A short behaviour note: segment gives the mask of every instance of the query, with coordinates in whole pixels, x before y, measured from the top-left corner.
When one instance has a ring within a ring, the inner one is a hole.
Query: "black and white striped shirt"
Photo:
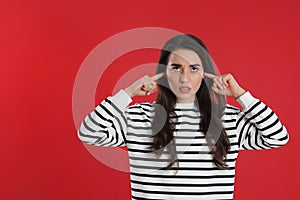
[[[132,99],[122,90],[115,95],[104,99],[84,120],[78,131],[78,135],[82,142],[98,146],[116,147],[119,146],[127,146],[130,160],[130,171],[132,195],[132,199],[183,199],[188,200],[192,199],[196,200],[201,199],[233,199],[235,170],[236,160],[240,149],[266,149],[279,147],[287,143],[289,137],[286,129],[281,123],[275,113],[261,101],[255,98],[248,92],[244,94],[237,100],[243,108],[242,110],[227,104],[222,120],[231,144],[231,149],[227,156],[228,170],[220,170],[214,164],[204,135],[199,128],[200,113],[196,109],[193,103],[177,103],[175,107],[175,112],[177,116],[176,129],[174,133],[179,164],[178,172],[176,165],[170,170],[163,169],[169,164],[169,154],[165,150],[159,158],[150,148],[153,141],[151,124],[154,114],[154,103],[142,103],[128,106]]]

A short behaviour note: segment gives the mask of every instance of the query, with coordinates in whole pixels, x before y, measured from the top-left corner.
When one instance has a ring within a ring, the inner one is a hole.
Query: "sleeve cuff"
[[[254,102],[255,102],[256,98],[253,97],[249,91],[248,91],[242,95],[238,98],[236,100],[243,108],[244,109],[248,107]]]
[[[124,111],[125,109],[132,101],[131,97],[122,89],[120,91],[113,96],[111,98],[111,102],[115,105],[121,110]]]

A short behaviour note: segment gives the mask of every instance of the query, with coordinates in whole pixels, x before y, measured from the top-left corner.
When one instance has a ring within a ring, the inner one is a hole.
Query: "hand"
[[[219,76],[214,75],[209,73],[204,72],[204,76],[205,76],[212,79],[214,82],[212,86],[212,90],[217,93],[222,95],[231,96],[237,99],[239,97],[246,92],[243,88],[241,88],[237,82],[231,74],[227,74]]]
[[[161,74],[157,74],[151,77],[147,76],[147,75],[139,79],[130,86],[125,89],[125,91],[130,97],[137,96],[144,96],[149,95],[157,90],[157,85],[155,81],[162,77],[165,74],[163,73],[159,73]]]

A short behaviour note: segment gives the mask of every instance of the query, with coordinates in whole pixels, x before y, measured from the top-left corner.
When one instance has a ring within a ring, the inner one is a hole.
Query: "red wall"
[[[299,51],[300,19],[299,4],[297,0],[275,1],[196,1],[118,1],[112,0],[104,2],[98,1],[25,1],[18,0],[6,2],[0,1],[0,121],[1,129],[0,150],[1,154],[0,175],[0,199],[70,199],[83,200],[114,199],[118,200],[130,199],[129,174],[112,169],[102,164],[90,154],[77,138],[72,113],[72,96],[74,81],[81,64],[91,50],[104,40],[125,30],[148,26],[163,27],[197,35],[206,42],[221,73],[232,73],[241,85],[270,106],[278,115],[289,131],[290,135],[290,142],[282,148],[263,151],[241,151],[238,160],[235,193],[235,199],[300,199],[299,169],[300,131],[297,113],[299,109]],[[95,99],[95,105],[112,92],[113,86],[122,75],[136,65],[157,61],[158,51],[152,50],[141,50],[124,55],[111,64],[99,82]],[[229,102],[235,104],[231,98]]]

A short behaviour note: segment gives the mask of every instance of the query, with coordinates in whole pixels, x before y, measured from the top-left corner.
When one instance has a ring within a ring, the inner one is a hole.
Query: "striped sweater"
[[[242,110],[230,105],[226,105],[222,120],[231,144],[230,152],[227,155],[227,163],[230,169],[222,170],[218,169],[213,162],[204,134],[199,129],[199,121],[201,117],[199,113],[194,106],[194,103],[177,103],[175,107],[176,118],[176,130],[174,134],[179,164],[179,169],[176,165],[170,170],[163,169],[169,164],[169,154],[165,149],[159,158],[156,153],[151,151],[150,147],[153,141],[153,135],[151,125],[154,115],[154,103],[141,103],[129,106],[132,100],[123,89],[118,92],[118,93],[103,100],[92,112],[87,115],[78,131],[78,136],[82,142],[98,146],[114,147],[123,146],[127,146],[130,162],[130,175],[131,181],[132,199],[183,199],[187,200],[194,199],[233,199],[235,171],[236,160],[239,152],[239,150],[266,149],[279,147],[287,143],[289,137],[286,129],[281,123],[276,115],[270,108],[247,92],[237,99],[238,103],[242,106]]]

